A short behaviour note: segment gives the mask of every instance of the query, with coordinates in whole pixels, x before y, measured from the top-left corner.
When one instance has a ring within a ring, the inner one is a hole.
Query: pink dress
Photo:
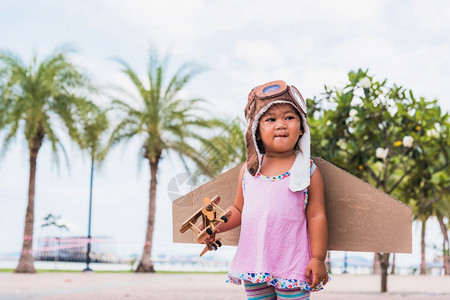
[[[244,207],[242,213],[241,231],[237,251],[231,265],[227,282],[241,285],[241,280],[246,280],[255,283],[265,282],[270,285],[281,288],[300,288],[306,291],[319,290],[323,288],[321,284],[312,290],[306,281],[305,272],[311,257],[310,244],[305,211],[308,199],[307,189],[299,192],[293,192],[288,188],[290,172],[274,177],[269,177],[259,174],[253,177],[245,171],[243,182]],[[315,170],[311,168],[311,174]]]

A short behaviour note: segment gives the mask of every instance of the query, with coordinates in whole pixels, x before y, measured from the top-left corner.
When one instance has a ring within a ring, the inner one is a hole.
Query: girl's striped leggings
[[[300,290],[300,288],[290,289],[282,289],[267,285],[266,283],[253,283],[248,281],[244,281],[245,288],[248,299],[257,300],[274,300],[278,299],[301,300],[310,300],[310,292]]]

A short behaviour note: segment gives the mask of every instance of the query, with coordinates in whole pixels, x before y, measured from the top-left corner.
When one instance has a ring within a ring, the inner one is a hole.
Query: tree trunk
[[[326,263],[326,267],[329,274],[332,274],[331,265],[331,258],[329,250],[327,253]]]
[[[380,292],[387,292],[387,279],[388,275],[389,259],[389,253],[382,253],[384,254],[379,253],[377,254],[380,262],[381,272],[381,288]]]
[[[18,265],[15,270],[16,273],[35,273],[32,244],[33,240],[34,220],[34,209],[35,187],[35,182],[37,163],[37,159],[39,150],[42,144],[43,139],[44,135],[42,132],[39,132],[34,139],[30,141],[29,146],[29,150],[30,156],[29,160],[30,164],[29,175],[28,201],[25,219],[25,224],[22,251],[20,256]]]
[[[395,264],[396,255],[397,254],[393,253],[392,260],[391,270],[390,274],[393,275],[394,275],[396,271],[395,268],[396,265]]]
[[[443,255],[444,267],[445,275],[450,275],[450,253],[449,247],[450,247],[448,234],[446,225],[444,222],[442,217],[438,217],[438,219],[442,233],[444,238],[443,249]]]
[[[425,238],[426,222],[427,218],[425,217],[422,221],[421,241],[421,258],[420,271],[420,275],[426,275],[427,273],[426,263],[425,250]]]
[[[151,258],[153,231],[154,229],[155,213],[156,189],[157,185],[157,172],[159,159],[158,155],[158,159],[154,161],[149,160],[150,166],[151,178],[150,185],[149,208],[148,220],[147,224],[147,228],[143,253],[141,260],[135,272],[155,272]]]

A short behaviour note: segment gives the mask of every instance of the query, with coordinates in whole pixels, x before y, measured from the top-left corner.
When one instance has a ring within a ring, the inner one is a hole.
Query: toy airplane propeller
[[[231,211],[228,210],[224,211],[217,205],[220,201],[220,196],[216,196],[211,199],[207,197],[204,198],[204,206],[198,210],[180,226],[179,231],[183,233],[190,229],[197,235],[197,243],[205,243],[206,245],[200,256],[211,250],[216,250],[222,246],[221,239],[215,239],[214,237],[217,230],[221,224],[226,223],[231,215]],[[195,225],[200,216],[202,217],[202,229],[198,226]],[[214,238],[212,242],[208,241],[209,238]]]

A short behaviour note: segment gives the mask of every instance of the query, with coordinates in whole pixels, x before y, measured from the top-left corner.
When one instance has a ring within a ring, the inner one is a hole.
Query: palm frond
[[[113,99],[112,104],[113,106],[117,106],[116,107],[112,107],[112,109],[117,109],[121,111],[125,112],[128,114],[131,112],[137,111],[136,109],[129,104],[119,99]]]
[[[209,176],[215,174],[227,164],[226,162],[220,164],[213,170],[208,164],[212,164],[211,154],[225,157],[230,156],[233,162],[238,160],[242,157],[241,144],[233,140],[232,144],[222,145],[223,141],[219,139],[219,134],[226,131],[227,127],[224,121],[208,117],[210,113],[203,105],[207,102],[202,98],[183,99],[177,96],[179,91],[183,89],[202,69],[196,65],[188,63],[181,66],[169,80],[167,86],[164,86],[168,59],[161,62],[156,51],[151,51],[147,72],[149,90],[147,90],[148,95],[142,95],[140,101],[143,105],[138,112],[124,101],[113,100],[113,106],[124,114],[119,125],[114,130],[112,144],[131,138],[132,134],[140,135],[144,142],[143,146],[144,156],[151,160],[157,159],[165,151],[173,151],[179,154],[184,165],[188,166],[186,159],[190,160]],[[230,148],[237,145],[239,149],[233,152]],[[202,146],[202,151],[195,150]],[[206,153],[205,149],[209,149],[210,153]],[[127,130],[128,126],[134,130]]]
[[[24,63],[20,57],[9,51],[0,51],[0,61],[1,65],[3,65],[1,69],[6,69],[12,71],[26,70],[26,67]]]
[[[53,153],[58,151],[59,138],[55,133],[55,129],[59,126],[58,122],[64,124],[70,136],[75,142],[80,143],[79,129],[81,120],[78,116],[77,112],[85,99],[81,95],[95,90],[91,85],[88,77],[82,73],[68,60],[67,55],[72,51],[67,47],[62,47],[39,62],[37,55],[32,58],[31,62],[27,67],[19,57],[7,52],[0,52],[0,73],[5,74],[2,78],[0,110],[7,115],[1,119],[4,126],[8,126],[9,132],[4,140],[6,148],[15,135],[17,135],[22,123],[25,136],[29,144],[40,138],[43,142],[45,137],[50,141]]]
[[[181,156],[186,157],[193,161],[196,165],[202,172],[204,174],[208,176],[212,176],[212,173],[210,173],[210,170],[205,162],[205,158],[204,160],[201,152],[200,154],[195,148],[188,144],[184,142],[180,141],[171,141],[171,142],[167,144],[168,148],[173,150]]]
[[[56,153],[58,149],[57,148],[57,144],[58,146],[59,139],[53,129],[51,125],[50,119],[49,116],[44,117],[43,128],[46,134],[46,137],[49,141],[51,145],[52,151],[52,152]]]
[[[62,153],[63,153],[64,160],[66,164],[66,168],[69,172],[70,170],[70,161],[66,150],[64,145],[62,143],[59,138],[56,138],[57,144],[57,145]],[[56,166],[58,174],[60,172],[59,165],[60,167],[59,160],[60,162],[59,155],[59,151],[54,151],[53,154],[53,161]]]
[[[2,142],[1,152],[0,153],[0,157],[3,157],[6,153],[11,143],[13,142],[17,135],[17,132],[19,128],[19,122],[14,122],[16,123],[10,124],[11,125],[7,128],[6,129],[7,133]]]
[[[203,71],[204,69],[191,63],[186,63],[179,68],[175,73],[165,91],[164,95],[164,99],[171,99],[175,97],[179,91],[185,87],[185,85],[191,81],[191,79]]]
[[[139,93],[144,99],[147,98],[147,91],[144,86],[142,82],[136,72],[123,60],[116,58],[115,61],[122,65],[123,69],[121,70],[131,81],[136,88]]]
[[[119,142],[123,141],[127,141],[135,135],[139,133],[139,127],[135,119],[127,118],[125,118],[114,128],[108,143],[108,147],[112,147],[113,146]]]
[[[134,102],[139,104],[140,99],[136,99],[135,95],[123,87],[118,86],[116,85],[110,84],[108,85],[106,85],[103,89],[103,90],[107,91],[103,93],[106,97],[110,98],[113,101],[117,99],[117,96],[111,94],[109,91],[114,91],[118,93],[119,94],[123,95],[128,99],[132,100]]]

